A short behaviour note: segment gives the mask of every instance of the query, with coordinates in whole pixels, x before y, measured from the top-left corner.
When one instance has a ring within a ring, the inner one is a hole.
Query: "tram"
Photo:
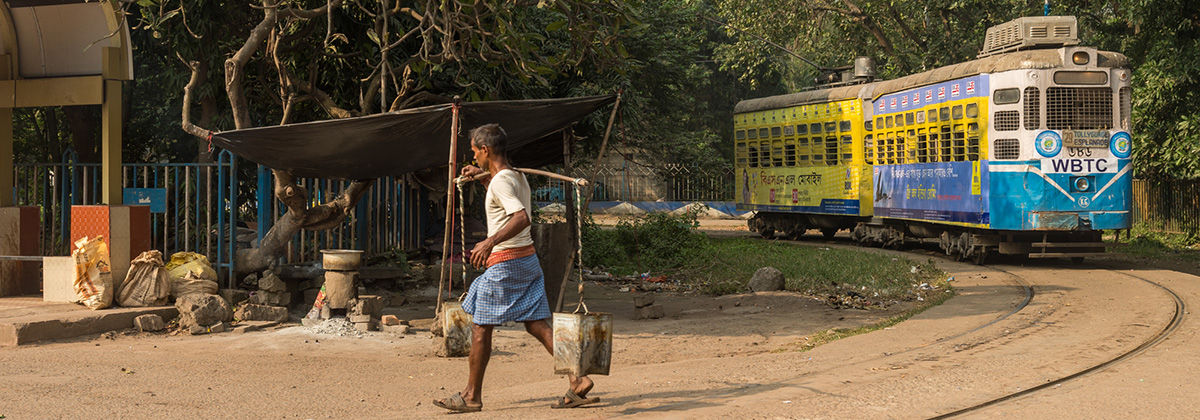
[[[844,228],[861,244],[896,247],[910,241],[935,240],[948,255],[981,263],[992,254],[1017,254],[1035,258],[1081,258],[1101,254],[1112,244],[1101,241],[1102,230],[1129,229],[1131,224],[1131,73],[1126,56],[1079,45],[1077,21],[1071,16],[1023,17],[989,29],[979,58],[888,81],[876,81],[871,59],[859,58],[832,83],[797,93],[740,101],[735,108],[735,199],[739,210],[757,212],[748,222],[749,229],[769,238],[777,234],[795,238],[814,228],[829,238]]]

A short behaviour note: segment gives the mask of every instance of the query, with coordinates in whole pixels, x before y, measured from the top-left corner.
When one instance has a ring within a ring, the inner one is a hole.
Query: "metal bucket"
[[[321,250],[322,256],[322,268],[326,270],[349,271],[358,270],[361,264],[361,258],[363,251],[359,250],[335,249]]]
[[[445,339],[446,357],[461,357],[468,356],[471,348],[472,334],[472,316],[463,310],[460,302],[455,301],[451,302],[443,302],[442,309],[443,330]]]
[[[553,313],[554,358],[556,374],[572,374],[578,376],[594,374],[608,375],[611,363],[613,323],[611,314],[594,312],[585,314]]]
[[[357,297],[357,289],[356,285],[359,274],[357,271],[326,271],[324,274],[325,280],[324,287],[326,300],[330,309],[344,309],[348,307],[349,300]]]

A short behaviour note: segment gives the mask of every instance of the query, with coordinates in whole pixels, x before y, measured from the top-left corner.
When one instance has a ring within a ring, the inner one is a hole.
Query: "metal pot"
[[[361,262],[361,258],[363,251],[359,250],[334,249],[330,250],[321,250],[322,256],[322,265],[325,270],[346,271],[353,271],[359,269]]]

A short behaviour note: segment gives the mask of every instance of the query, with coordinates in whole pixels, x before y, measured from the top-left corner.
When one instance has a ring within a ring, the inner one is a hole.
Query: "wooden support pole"
[[[10,108],[0,108],[0,207],[15,206],[14,191],[15,186],[14,171],[15,164],[14,149],[13,126],[13,110]]]
[[[439,280],[439,289],[436,306],[435,313],[440,313],[443,299],[443,286],[449,286],[448,282],[451,272],[449,268],[449,252],[453,235],[453,216],[455,205],[457,158],[457,145],[459,134],[459,98],[456,97],[452,106],[452,119],[448,175],[446,208],[445,215],[444,236],[440,275]]]

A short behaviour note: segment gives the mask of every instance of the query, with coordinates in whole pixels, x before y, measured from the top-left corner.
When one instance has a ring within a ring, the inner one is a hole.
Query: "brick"
[[[658,319],[665,316],[665,311],[661,305],[654,304],[646,307],[639,308],[635,308],[634,313],[634,319]]]
[[[399,318],[394,315],[382,315],[380,323],[385,326],[392,326],[401,325]]]
[[[165,328],[165,324],[162,318],[159,315],[150,314],[146,315],[142,315],[135,318],[133,324],[134,329],[145,332],[148,331],[152,332],[155,331],[159,331]]]
[[[361,331],[370,331],[377,330],[377,325],[373,322],[359,322],[354,324],[355,329]]]

